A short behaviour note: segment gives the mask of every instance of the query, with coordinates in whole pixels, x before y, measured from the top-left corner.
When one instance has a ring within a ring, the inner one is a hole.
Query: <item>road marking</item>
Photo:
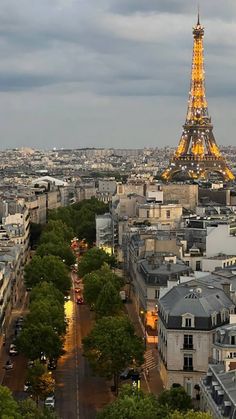
[[[75,321],[73,322],[74,330],[74,335],[75,355],[75,362],[76,382],[76,413],[77,419],[79,419],[80,415],[79,404],[79,366],[78,347],[77,343],[78,341],[78,337],[77,326],[78,318],[76,315],[75,311],[76,309],[75,302],[74,283],[73,285],[73,318]]]
[[[153,349],[148,349],[144,355],[144,357],[145,361],[143,365],[143,368],[148,368],[150,370],[155,369],[158,365],[153,355],[152,350]]]

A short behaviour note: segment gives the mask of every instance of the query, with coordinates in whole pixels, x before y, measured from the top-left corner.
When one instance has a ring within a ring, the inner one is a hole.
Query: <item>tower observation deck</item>
[[[162,175],[162,179],[167,181],[176,177],[182,179],[207,179],[212,172],[218,174],[226,181],[234,180],[234,175],[222,155],[216,143],[213,133],[213,126],[208,111],[208,107],[205,90],[204,51],[203,45],[204,29],[200,22],[199,15],[197,23],[193,28],[193,53],[192,62],[191,79],[188,103],[186,119],[178,146],[170,161],[169,167],[165,169]]]

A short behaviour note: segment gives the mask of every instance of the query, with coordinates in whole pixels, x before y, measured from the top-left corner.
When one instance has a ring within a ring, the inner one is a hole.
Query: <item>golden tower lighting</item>
[[[213,133],[213,126],[208,111],[208,107],[205,90],[204,52],[203,44],[204,32],[204,27],[200,24],[199,13],[197,23],[193,28],[193,51],[191,77],[188,105],[186,119],[178,146],[171,160],[168,168],[166,168],[162,174],[162,179],[168,181],[176,177],[183,179],[207,179],[211,173],[217,173],[226,181],[234,180],[234,175],[222,155],[216,143]]]

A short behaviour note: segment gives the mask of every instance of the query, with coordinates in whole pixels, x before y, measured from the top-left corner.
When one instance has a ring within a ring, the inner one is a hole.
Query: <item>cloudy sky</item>
[[[185,118],[189,86],[192,51],[192,27],[196,20],[197,1],[193,0],[0,0],[0,148],[7,148],[27,146],[42,148],[63,147],[133,147],[177,145]],[[236,114],[236,0],[200,0],[201,21],[205,28],[205,53],[206,85],[209,110],[215,129],[216,140],[220,144],[236,144],[235,126]]]

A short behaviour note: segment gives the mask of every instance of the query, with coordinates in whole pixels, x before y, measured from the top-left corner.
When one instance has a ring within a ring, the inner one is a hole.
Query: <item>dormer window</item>
[[[216,326],[217,324],[217,314],[215,311],[211,316],[212,322],[212,326]]]
[[[191,313],[187,313],[183,315],[182,316],[182,327],[187,328],[191,328],[195,327],[194,321],[194,317]]]
[[[236,336],[235,335],[231,335],[230,338],[230,344],[232,345],[236,345]]]
[[[185,318],[185,327],[192,327],[192,318]]]
[[[228,317],[228,310],[224,309],[221,311],[221,322],[226,322],[226,321]]]

